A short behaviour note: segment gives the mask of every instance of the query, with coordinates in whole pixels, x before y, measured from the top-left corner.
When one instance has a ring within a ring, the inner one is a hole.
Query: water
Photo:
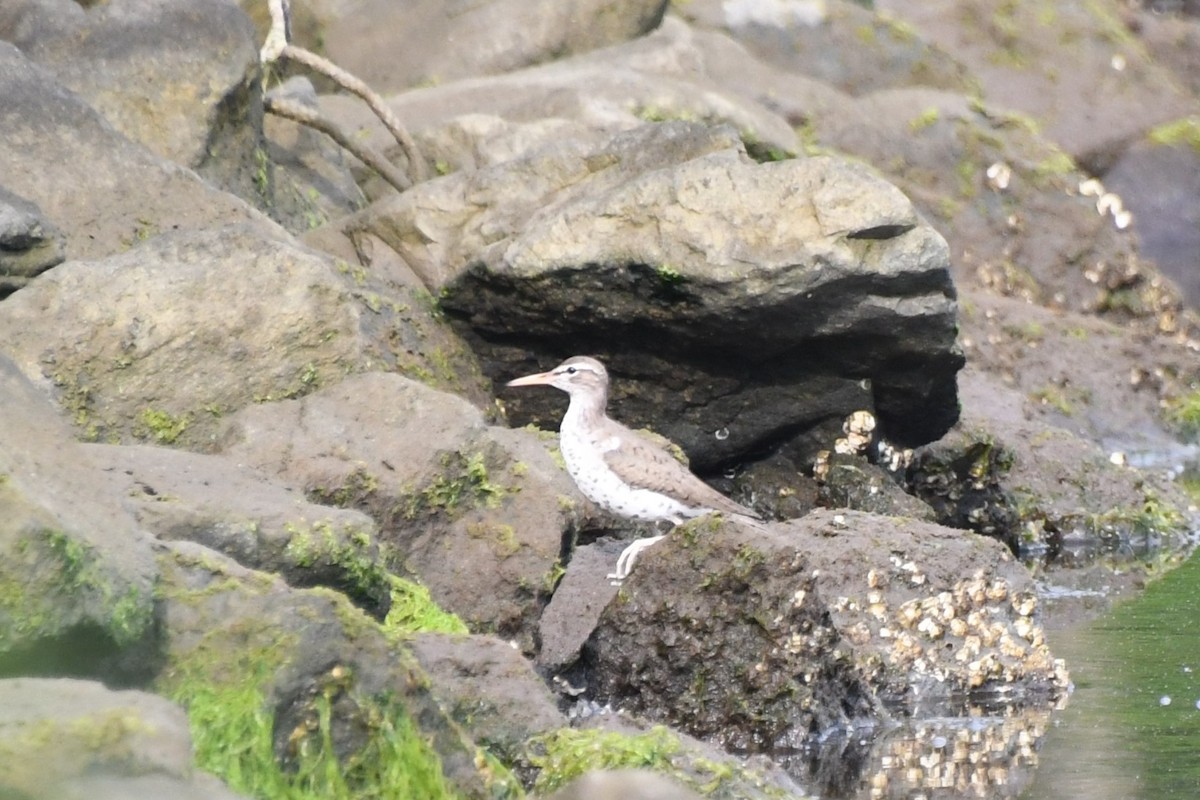
[[[1153,583],[1138,597],[1124,601],[1096,621],[1046,633],[1054,655],[1067,660],[1075,689],[1058,707],[997,705],[944,710],[947,716],[925,716],[868,737],[830,741],[788,765],[789,770],[826,800],[1076,800],[1194,800],[1200,796],[1200,550],[1181,566]]]
[[[1122,603],[1106,616],[1086,627],[1048,633],[1052,650],[1069,663],[1076,688],[1065,709],[1056,715],[1040,749],[1041,765],[1022,800],[1055,800],[1078,797],[1130,800],[1187,800],[1200,797],[1200,624],[1200,555],[1198,551],[1176,570],[1149,586],[1141,597]]]

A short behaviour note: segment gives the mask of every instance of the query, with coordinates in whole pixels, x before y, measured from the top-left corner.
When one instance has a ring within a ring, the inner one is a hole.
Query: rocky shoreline
[[[758,798],[902,792],[866,758],[809,759],[841,737],[883,741],[892,720],[1022,706],[1041,718],[991,732],[1030,770],[1037,728],[1069,690],[1069,666],[1051,652],[1044,630],[1075,621],[1178,560],[1191,548],[1196,508],[1180,476],[1200,427],[1196,317],[1176,283],[1139,252],[1140,209],[1103,188],[1111,171],[1134,198],[1151,194],[1132,165],[1163,156],[1199,164],[1198,99],[1182,50],[1200,22],[1106,1],[1040,16],[1026,4],[692,2],[499,0],[450,13],[442,2],[295,3],[295,36],[370,82],[414,134],[421,171],[361,101],[261,67],[266,3],[219,0],[21,0],[0,12],[0,528],[0,791],[24,797],[440,797],[602,796],[571,779],[598,769],[642,768],[609,776],[632,798],[668,775],[678,797]],[[613,375],[612,413],[674,440],[697,473],[772,520],[763,531],[711,516],[677,527],[618,589],[605,578],[627,538],[647,532],[592,508],[566,476],[552,433],[564,404],[555,393],[508,393],[503,382],[581,352],[603,357]],[[332,118],[410,173],[433,175],[401,193],[315,130],[263,112],[264,85]],[[1145,246],[1167,267],[1180,262],[1166,219],[1147,225]],[[1101,579],[1111,588],[1096,608],[1060,599]],[[926,764],[925,754],[894,751],[889,764]]]

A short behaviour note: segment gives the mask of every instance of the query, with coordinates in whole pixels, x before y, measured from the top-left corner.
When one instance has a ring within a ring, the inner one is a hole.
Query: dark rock
[[[473,630],[517,639],[524,651],[532,652],[540,599],[551,592],[579,521],[579,493],[535,432],[486,426],[482,413],[464,400],[392,374],[370,373],[350,378],[301,399],[248,408],[229,419],[219,442],[222,452],[305,490],[314,501],[364,510],[378,522],[381,540],[395,553],[395,569],[417,574],[439,604],[462,617]]]
[[[999,539],[1015,553],[1019,550],[1020,531],[1017,525],[1018,515],[1013,498],[1002,484],[1012,466],[1014,457],[989,434],[964,423],[938,441],[918,449],[914,454],[907,478],[914,491],[933,511],[939,523],[951,527],[969,530]]]
[[[65,679],[21,678],[0,681],[0,791],[6,796],[42,800],[113,800],[137,796],[171,797],[181,800],[236,800],[237,796],[210,776],[193,771],[188,720],[182,710],[165,699],[143,692],[111,690],[99,683]]]
[[[737,749],[762,750],[803,743],[810,734],[847,725],[851,720],[880,715],[879,701],[906,711],[916,703],[974,696],[1043,697],[1066,689],[1065,668],[1050,656],[1040,627],[1031,618],[1037,603],[1028,573],[996,542],[938,526],[849,511],[817,511],[803,518],[762,531],[703,520],[686,524],[642,556],[632,577],[607,609],[585,652],[590,687],[596,699]]]
[[[261,185],[256,151],[261,143],[262,119],[261,78],[254,32],[247,16],[230,0],[113,0],[85,7],[85,14],[56,2],[23,2],[24,17],[16,25],[0,26],[0,38],[9,40],[83,99],[121,133],[167,159],[197,171],[206,180],[256,204],[267,205],[266,185]]]
[[[83,447],[74,442],[56,413],[6,356],[0,356],[0,462],[0,612],[0,675],[30,674],[102,677],[114,685],[135,682],[156,668],[157,637],[155,587],[158,574],[151,548],[152,542],[117,498],[106,492],[102,475]]]
[[[0,298],[23,287],[36,275],[62,262],[65,257],[65,240],[61,231],[45,217],[37,206],[9,192],[0,185]]]
[[[732,479],[728,473],[712,482],[715,486],[744,504],[754,508],[767,519],[781,520],[799,518],[818,506],[819,487],[816,481],[804,471],[800,470],[791,460],[777,454],[768,458],[747,464],[744,469],[734,470]]]
[[[813,567],[796,537],[781,526],[761,531],[724,524],[712,516],[678,527],[669,538],[642,554],[636,569],[614,601],[610,603],[584,653],[591,698],[740,752],[762,752],[801,744],[812,734],[880,713],[876,698],[829,618],[827,602],[816,589]]]
[[[882,467],[871,463],[861,457],[835,453],[829,460],[828,469],[821,486],[820,496],[824,507],[833,509],[844,508],[889,516],[904,517],[932,522],[937,521],[947,524],[944,520],[936,518],[934,510],[930,506],[906,492],[895,477]]]

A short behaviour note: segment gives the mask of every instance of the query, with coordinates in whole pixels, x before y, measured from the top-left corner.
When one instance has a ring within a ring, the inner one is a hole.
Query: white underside
[[[653,522],[666,521],[677,524],[707,512],[706,508],[688,506],[669,496],[650,490],[630,487],[610,469],[604,459],[605,441],[598,448],[585,445],[576,427],[580,422],[570,407],[560,426],[560,448],[567,470],[582,493],[590,500],[610,512],[623,517]],[[644,550],[662,540],[664,535],[636,539],[619,556],[614,572],[606,577],[618,586],[631,573],[638,556]],[[615,438],[610,449],[615,449],[620,443]]]
[[[560,437],[560,448],[569,473],[580,490],[590,500],[610,512],[623,517],[648,521],[669,521],[676,524],[704,513],[707,509],[688,506],[666,495],[651,490],[629,487],[605,463],[602,453],[591,447],[583,446],[579,438],[569,435]],[[568,428],[570,415],[563,420],[564,433]]]

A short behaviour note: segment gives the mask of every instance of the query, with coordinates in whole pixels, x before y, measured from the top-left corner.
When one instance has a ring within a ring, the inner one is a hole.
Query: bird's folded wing
[[[613,429],[607,432],[603,460],[621,480],[632,486],[668,495],[691,507],[700,507],[754,517],[754,512],[740,505],[709,486],[655,442],[623,426],[613,423]]]

